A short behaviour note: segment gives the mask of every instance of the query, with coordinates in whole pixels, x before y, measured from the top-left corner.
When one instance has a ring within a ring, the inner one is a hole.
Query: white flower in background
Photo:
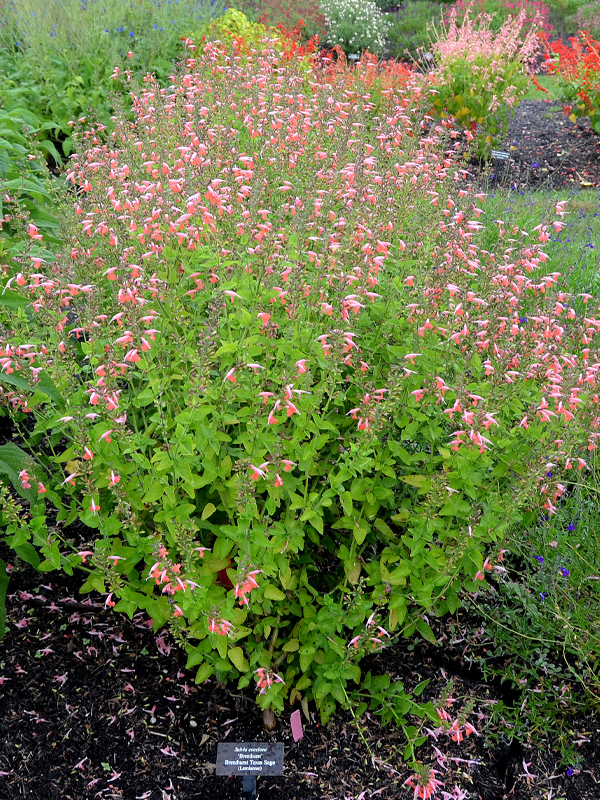
[[[322,0],[320,7],[326,21],[328,43],[333,46],[337,44],[347,53],[360,53],[364,50],[368,50],[373,53],[379,53],[384,50],[389,23],[382,15],[376,3],[371,0]]]

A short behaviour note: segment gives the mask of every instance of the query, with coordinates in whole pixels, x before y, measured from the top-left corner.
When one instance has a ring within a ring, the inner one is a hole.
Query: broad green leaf
[[[203,521],[209,518],[216,510],[216,506],[212,503],[208,503],[204,508],[202,512],[201,518]]]
[[[0,475],[6,475],[20,495],[31,500],[35,495],[35,489],[23,489],[19,473],[26,468],[32,474],[34,465],[31,457],[23,450],[14,443],[10,442],[0,447]],[[32,475],[32,481],[35,480]],[[35,485],[31,483],[32,488]]]
[[[37,569],[40,563],[40,559],[37,551],[30,543],[26,542],[13,548],[17,556],[24,561]]]
[[[31,301],[11,289],[4,289],[0,295],[0,306],[4,306],[15,309],[20,308],[30,305]]]
[[[164,495],[165,486],[157,481],[154,481],[150,486],[148,490],[142,499],[144,504],[151,504],[156,502]]]
[[[287,596],[277,588],[271,584],[266,587],[264,593],[264,597],[269,600],[278,601],[284,600]]]
[[[407,476],[402,476],[401,480],[411,486],[419,488],[423,488],[424,485],[428,480],[427,476],[423,475],[411,475]]]
[[[244,655],[243,649],[240,647],[236,647],[229,649],[228,656],[231,661],[239,672],[247,672],[250,668],[249,664]]]
[[[213,666],[210,663],[206,662],[200,666],[197,672],[195,679],[196,684],[204,683],[213,674],[214,670]]]

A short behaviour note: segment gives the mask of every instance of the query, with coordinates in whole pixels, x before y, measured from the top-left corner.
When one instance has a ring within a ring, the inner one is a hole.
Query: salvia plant
[[[550,34],[554,27],[550,22],[550,5],[542,0],[458,0],[453,5],[451,10],[447,12],[447,20],[453,9],[457,15],[458,21],[462,22],[465,17],[477,13],[484,12],[492,17],[491,26],[494,30],[498,30],[506,20],[517,16],[520,12],[524,12],[524,28],[527,32],[530,28],[534,33],[540,31],[546,34]]]
[[[80,131],[68,177],[75,189],[63,247],[55,262],[43,256],[43,232],[29,223],[30,251],[5,266],[0,304],[0,404],[20,431],[23,441],[0,447],[0,469],[29,506],[25,514],[13,500],[2,505],[3,538],[16,554],[43,570],[86,571],[82,592],[104,592],[106,606],[132,616],[142,609],[185,649],[199,684],[211,677],[256,685],[260,707],[281,711],[284,702],[315,703],[325,721],[361,679],[360,659],[400,635],[434,638],[427,617],[456,611],[462,591],[475,592],[499,563],[509,530],[540,512],[551,514],[599,438],[597,307],[591,296],[571,297],[547,261],[548,226],[529,232],[491,222],[493,248],[477,247],[483,196],[472,192],[454,157],[456,134],[447,120],[434,127],[420,115],[421,87],[410,82],[383,90],[378,114],[368,92],[286,60],[271,48],[246,52],[209,43],[190,55],[165,90],[150,76],[133,91],[135,120],[118,113],[112,135],[97,124]]]
[[[484,12],[474,17],[470,17],[471,3],[460,25],[455,7],[451,11],[448,24],[443,26],[432,47],[437,60],[435,70],[429,74],[429,80],[433,85],[433,110],[440,115],[452,115],[469,133],[469,138],[477,131],[479,151],[488,154],[492,147],[500,143],[505,136],[510,115],[521,97],[527,92],[529,85],[527,69],[539,50],[540,40],[535,34],[536,26],[526,26],[525,12],[521,10],[516,17],[509,17],[497,32],[491,26],[492,17]],[[432,29],[434,36],[438,32]]]
[[[573,123],[580,117],[589,117],[592,128],[600,134],[600,41],[596,41],[587,33],[583,31],[576,37],[571,37],[567,46],[560,40],[550,43],[548,48],[550,52],[546,62],[547,71],[557,78],[562,98],[565,103],[565,111]]]

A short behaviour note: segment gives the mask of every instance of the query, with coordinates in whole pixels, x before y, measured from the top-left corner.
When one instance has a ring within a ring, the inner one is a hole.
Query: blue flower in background
[[[537,560],[541,563],[545,562],[544,561],[544,558],[541,556],[540,555],[536,555],[535,558]]]
[[[570,531],[574,531],[576,526],[575,523],[571,522],[568,527],[569,532]]]
[[[564,577],[568,577],[570,573],[569,574],[569,570],[561,566],[560,571],[563,576]]]

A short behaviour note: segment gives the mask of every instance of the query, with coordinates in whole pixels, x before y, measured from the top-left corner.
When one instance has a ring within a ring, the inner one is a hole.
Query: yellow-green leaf
[[[428,480],[427,476],[423,475],[410,475],[402,477],[402,481],[413,487],[422,488],[424,483]]]
[[[284,600],[286,595],[273,585],[268,585],[265,589],[264,593],[264,597],[269,600],[278,601]]]
[[[250,669],[249,664],[244,655],[243,649],[240,647],[233,647],[228,652],[228,656],[230,660],[234,665],[238,671],[242,672],[246,672]]]
[[[349,563],[344,564],[344,568],[346,576],[348,580],[352,585],[356,584],[360,575],[361,570],[361,566],[360,562],[355,561],[351,566]]]
[[[201,519],[204,520],[208,519],[216,510],[216,506],[212,503],[208,503],[204,508],[202,512]]]
[[[213,671],[213,667],[210,663],[206,662],[200,666],[197,672],[195,679],[195,683],[198,684],[202,683],[208,679],[212,675]]]
[[[282,649],[285,652],[296,652],[299,648],[299,641],[296,637],[287,641],[284,645]]]

